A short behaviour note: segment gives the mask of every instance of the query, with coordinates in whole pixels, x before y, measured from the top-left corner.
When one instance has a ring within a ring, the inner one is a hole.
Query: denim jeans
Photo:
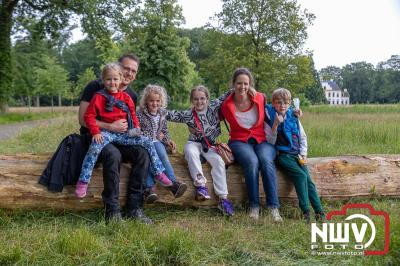
[[[173,182],[177,181],[176,180],[176,179],[173,168],[169,160],[167,152],[165,147],[164,144],[159,141],[153,142],[156,151],[165,169],[165,173],[169,179]],[[155,182],[154,181],[154,175],[149,171],[146,181],[146,187],[150,187],[154,186]]]
[[[266,205],[270,208],[279,208],[279,202],[277,188],[277,183],[276,170],[274,162],[276,151],[273,145],[266,142],[258,143],[248,143],[240,141],[229,141],[229,145],[235,157],[235,159],[241,166],[244,172],[250,207],[260,207],[259,196],[259,171],[261,171],[264,191],[266,195]]]

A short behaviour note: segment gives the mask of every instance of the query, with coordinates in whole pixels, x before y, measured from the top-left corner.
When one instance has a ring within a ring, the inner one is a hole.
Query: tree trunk
[[[400,155],[369,155],[367,156],[347,156],[323,158],[311,158],[308,163],[309,169],[319,193],[322,198],[328,200],[357,198],[370,198],[375,197],[400,198]],[[0,155],[0,208],[14,209],[18,208],[31,209],[44,209],[49,208],[66,210],[79,210],[102,207],[101,193],[103,188],[101,168],[95,169],[89,188],[87,197],[82,200],[76,199],[74,195],[74,186],[66,186],[61,194],[48,192],[46,188],[36,183],[51,156],[47,155],[24,154],[12,156]],[[189,206],[216,206],[217,198],[213,192],[210,168],[208,164],[203,165],[205,175],[209,181],[207,185],[212,195],[212,200],[199,202],[194,200],[195,189],[190,178],[186,163],[182,155],[170,155],[170,159],[178,179],[188,184],[188,191],[180,198],[175,200],[170,192],[163,188],[157,187],[160,202],[170,204]],[[237,164],[229,167],[227,172],[229,193],[229,198],[236,204],[241,204],[248,200],[242,170]],[[296,201],[297,197],[292,183],[278,170],[278,180],[279,196],[282,201]],[[130,169],[129,164],[123,164],[121,168],[120,197],[121,203],[125,203],[125,198],[127,179]],[[260,181],[260,190],[261,202],[266,202]]]
[[[3,113],[8,111],[8,99],[11,91],[12,85],[12,76],[11,71],[12,67],[11,52],[11,40],[10,40],[12,25],[13,24],[12,17],[14,9],[18,1],[16,0],[13,1],[9,0],[4,0],[0,2],[0,68],[0,112]]]
[[[61,107],[62,105],[62,99],[61,94],[58,94],[58,106]]]
[[[28,109],[30,113],[31,111],[32,99],[30,95],[28,95]]]
[[[36,96],[36,104],[35,102],[36,106],[36,107],[40,107],[40,96]]]

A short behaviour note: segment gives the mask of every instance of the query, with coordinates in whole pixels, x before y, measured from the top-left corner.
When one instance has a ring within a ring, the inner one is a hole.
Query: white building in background
[[[350,103],[350,97],[349,92],[345,89],[340,89],[336,82],[332,80],[328,81],[321,81],[321,85],[324,90],[325,96],[330,105],[349,105]]]

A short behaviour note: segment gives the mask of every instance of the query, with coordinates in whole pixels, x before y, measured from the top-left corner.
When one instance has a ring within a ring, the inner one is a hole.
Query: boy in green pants
[[[315,212],[315,217],[317,221],[325,219],[325,215],[315,186],[312,180],[305,162],[307,157],[307,138],[303,128],[299,120],[294,114],[294,110],[290,107],[291,99],[291,94],[289,90],[282,88],[274,90],[272,97],[272,104],[267,104],[265,108],[266,116],[266,132],[268,141],[276,146],[277,152],[277,163],[283,171],[291,180],[294,184],[298,198],[300,210],[302,210],[304,219],[310,223],[310,212],[309,201]]]

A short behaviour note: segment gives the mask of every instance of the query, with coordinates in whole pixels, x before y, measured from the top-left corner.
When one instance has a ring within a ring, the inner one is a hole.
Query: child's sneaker
[[[87,193],[88,183],[82,182],[83,181],[78,181],[76,185],[75,196],[79,198],[83,198],[85,197]]]
[[[146,188],[143,194],[144,195],[144,199],[145,203],[150,204],[151,204],[158,200],[158,196],[155,192],[154,186],[152,187]]]
[[[259,218],[259,214],[260,210],[259,207],[250,207],[249,212],[249,217],[250,217],[255,220],[258,220]]]
[[[315,214],[315,218],[317,222],[324,222],[326,221],[326,217],[324,212],[316,212]]]
[[[311,222],[310,213],[309,211],[305,211],[307,212],[303,212],[303,220],[308,224]]]
[[[279,223],[283,222],[283,220],[279,213],[279,210],[276,208],[272,208],[271,211],[271,215],[274,222]]]
[[[173,183],[172,182],[166,175],[165,173],[160,173],[162,174],[157,175],[154,177],[157,182],[162,186],[164,187],[168,187],[172,186]]]
[[[234,211],[232,203],[227,199],[220,199],[218,205],[218,209],[222,211],[223,214],[227,216],[232,216],[234,215]]]
[[[187,189],[187,185],[185,183],[177,181],[176,180],[170,188],[170,190],[173,194],[175,198],[178,198],[182,196]]]
[[[199,186],[201,187],[197,187],[196,194],[196,195],[195,199],[199,201],[203,201],[208,199],[212,199],[211,198],[209,195],[207,187]]]

